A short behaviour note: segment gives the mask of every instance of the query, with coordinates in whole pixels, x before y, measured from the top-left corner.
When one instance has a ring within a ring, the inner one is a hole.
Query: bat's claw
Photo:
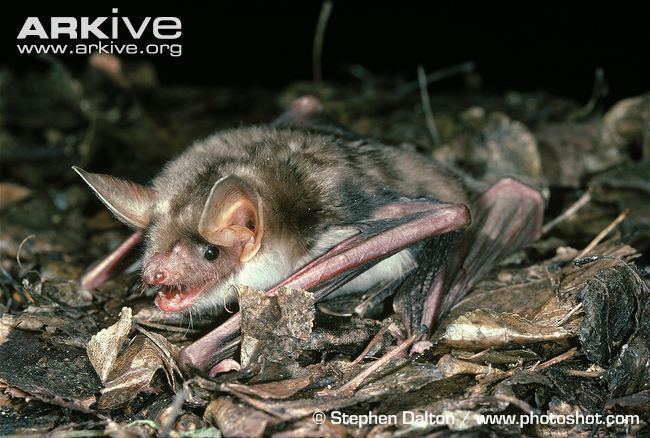
[[[411,347],[410,354],[412,355],[417,354],[421,354],[433,346],[432,342],[428,340],[422,340],[417,342]]]

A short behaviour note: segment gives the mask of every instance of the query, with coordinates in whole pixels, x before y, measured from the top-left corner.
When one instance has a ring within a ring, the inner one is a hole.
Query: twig
[[[97,111],[92,111],[88,116],[90,123],[82,139],[77,148],[83,160],[81,164],[88,164],[89,157],[91,156],[91,150],[97,127],[98,120],[98,116]],[[85,112],[83,108],[82,107],[82,112]],[[84,104],[79,106],[84,107]]]
[[[532,367],[531,370],[537,372],[564,361],[576,356],[578,352],[577,347],[574,347],[567,351],[538,365],[537,364]]]
[[[473,72],[476,68],[476,63],[469,61],[463,63],[444,68],[440,70],[430,73],[426,77],[426,83],[427,85],[447,78],[459,74],[465,74]],[[394,93],[392,97],[393,99],[398,100],[415,91],[422,87],[419,80],[414,82],[410,82],[399,87]]]
[[[515,397],[502,394],[496,394],[492,396],[487,396],[487,398],[492,398],[498,401],[501,401],[509,403],[514,406],[518,407],[522,411],[526,413],[532,412],[535,413],[539,413],[538,409],[534,408],[526,402]]]
[[[579,259],[584,257],[598,245],[604,238],[624,220],[629,212],[629,210],[627,209],[620,214],[591,241],[580,253],[575,259]]]
[[[557,327],[562,326],[565,322],[569,320],[575,313],[582,309],[583,305],[583,303],[581,302],[573,308],[559,321],[554,325]]]
[[[185,393],[183,389],[180,389],[176,394],[171,407],[171,411],[169,415],[168,419],[164,425],[162,425],[162,429],[159,435],[163,437],[168,437],[177,419],[181,412],[181,410],[185,401]]]
[[[387,324],[386,326],[382,326],[376,334],[370,341],[366,347],[358,357],[352,362],[347,366],[351,368],[356,365],[362,361],[372,348],[374,348],[382,339],[388,328]]]
[[[563,370],[563,373],[568,376],[582,377],[593,378],[599,378],[603,376],[605,372],[604,370],[594,370],[590,371],[586,370],[576,370],[571,369],[567,370]]]
[[[335,390],[327,390],[319,392],[318,395],[323,396],[336,396],[351,395],[363,382],[366,378],[383,367],[391,360],[407,349],[415,342],[417,335],[414,335],[408,338],[395,348],[385,354],[379,359],[373,363],[341,387]]]
[[[312,56],[312,67],[313,77],[315,82],[322,82],[323,79],[321,66],[324,37],[329,19],[333,6],[333,2],[330,0],[326,0],[322,5],[314,37]]]
[[[585,106],[577,110],[569,115],[569,120],[574,120],[586,117],[594,111],[598,102],[609,94],[609,87],[602,67],[598,67],[595,71],[594,83],[590,99]]]
[[[546,224],[543,228],[542,233],[545,234],[547,233],[556,226],[563,221],[568,219],[572,216],[579,210],[591,201],[591,192],[587,191],[575,202],[566,210],[561,214]]]
[[[36,235],[32,234],[24,238],[21,242],[18,248],[16,256],[16,261],[20,269],[24,268],[23,267],[20,259],[20,255],[22,251],[22,249],[25,243],[29,240],[35,237],[35,236]]]
[[[548,268],[545,265],[544,270],[545,274],[546,274],[551,286],[552,290],[556,296],[559,296],[560,284],[560,282],[556,281],[556,280],[550,272]]]
[[[424,69],[422,66],[418,66],[418,80],[419,82],[422,106],[425,116],[427,127],[431,136],[434,146],[440,145],[440,137],[436,126],[431,107],[427,86],[426,74]]]
[[[471,361],[481,357],[483,355],[489,352],[494,350],[494,347],[489,347],[472,355],[466,358],[463,358],[463,360]]]

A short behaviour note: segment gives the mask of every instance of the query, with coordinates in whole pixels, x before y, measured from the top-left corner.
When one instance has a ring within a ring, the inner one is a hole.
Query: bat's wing
[[[132,250],[139,244],[142,239],[142,235],[139,231],[134,233],[110,253],[93,264],[82,276],[80,280],[80,286],[82,290],[92,290],[102,285],[111,275]]]
[[[505,257],[522,249],[541,236],[545,200],[540,192],[512,178],[503,178],[479,197],[473,210],[473,223],[469,230],[463,235],[458,248],[454,250],[454,257],[450,262],[446,270],[445,292],[438,315],[444,315],[497,263]]]
[[[436,323],[480,281],[495,265],[509,255],[525,247],[539,237],[541,233],[545,201],[540,192],[512,178],[503,178],[473,201],[473,222],[471,226],[453,246],[449,257],[443,266],[434,270],[432,268],[441,264],[436,258],[444,254],[427,243],[418,260],[419,266],[400,288],[394,300],[394,308],[402,316],[410,335],[419,333],[423,339],[430,334]],[[413,350],[418,351],[430,345],[429,341],[415,344]]]
[[[400,286],[393,302],[395,310],[401,315],[409,334],[429,335],[435,323],[499,262],[509,255],[525,247],[539,237],[542,225],[544,200],[540,192],[512,178],[504,178],[481,195],[474,202],[472,226],[455,242],[451,243],[452,236],[448,234],[425,242],[417,253],[417,267]]]
[[[416,246],[418,267],[406,278],[394,300],[394,306],[401,314],[410,333],[419,333],[424,336],[430,332],[436,320],[461,298],[502,258],[524,247],[540,235],[545,200],[539,192],[513,179],[503,179],[480,196],[475,204],[476,218],[469,230],[454,244],[455,232],[468,226],[470,218],[467,208],[459,204],[445,204],[428,201],[406,201],[388,205],[378,211],[374,219],[358,225],[359,233],[343,242],[309,264],[268,292],[273,293],[281,286],[311,290],[318,300],[383,259],[403,249]],[[225,323],[182,351],[181,360],[183,368],[207,371],[219,362],[233,354],[239,341],[240,314],[236,314]]]
[[[273,295],[281,286],[313,291],[317,301],[322,299],[330,293],[384,259],[406,248],[416,247],[418,261],[423,260],[427,261],[415,271],[426,271],[428,283],[434,282],[437,272],[444,264],[452,239],[452,235],[470,225],[469,209],[464,204],[448,204],[427,200],[405,201],[388,204],[376,211],[373,219],[352,225],[359,231],[355,235],[345,240],[299,270],[267,292]],[[239,339],[239,330],[241,317],[238,312],[225,323],[181,351],[180,359],[183,369],[193,369],[206,372],[235,352]],[[408,318],[419,321],[426,305],[428,286],[421,287],[422,291],[413,290],[408,295]]]

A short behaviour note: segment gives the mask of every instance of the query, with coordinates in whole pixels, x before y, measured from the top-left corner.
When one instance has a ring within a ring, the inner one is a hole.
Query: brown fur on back
[[[148,247],[156,251],[164,251],[170,249],[179,235],[199,239],[196,230],[203,206],[214,183],[225,176],[235,175],[247,181],[260,195],[264,202],[265,232],[273,239],[284,239],[291,243],[297,257],[307,251],[329,226],[357,222],[370,217],[374,208],[400,196],[415,198],[424,196],[447,202],[468,203],[467,190],[462,177],[416,152],[367,140],[351,140],[331,135],[284,128],[250,127],[221,132],[196,143],[168,164],[153,182],[154,187],[159,193],[159,199],[149,232]]]

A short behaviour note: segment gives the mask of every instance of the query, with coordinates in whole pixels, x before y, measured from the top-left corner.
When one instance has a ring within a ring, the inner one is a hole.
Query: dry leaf
[[[132,321],[132,312],[130,308],[124,307],[120,313],[120,319],[114,325],[102,330],[92,337],[87,346],[86,351],[91,362],[102,382],[105,383],[121,348],[127,336],[131,329]]]
[[[152,382],[157,371],[164,370],[168,383],[174,390],[178,390],[174,374],[177,370],[173,358],[164,353],[148,335],[137,335],[124,352],[118,357],[109,373],[107,382],[101,391],[102,395],[97,406],[101,409],[109,410],[114,409],[133,399],[141,392],[153,392]]]
[[[478,349],[531,343],[543,341],[555,341],[568,338],[575,335],[563,328],[536,324],[515,314],[505,313],[498,313],[488,310],[479,309],[462,315],[448,325],[441,340],[446,344],[456,348]]]
[[[209,404],[206,409],[204,415],[205,420],[217,426],[225,436],[247,436],[251,437],[262,436],[268,424],[276,424],[278,420],[267,414],[239,403],[235,403],[231,398],[224,397],[220,397]]]
[[[272,358],[291,357],[299,352],[296,345],[309,340],[311,336],[315,314],[314,297],[310,292],[287,288],[281,288],[274,296],[269,296],[264,292],[243,286],[238,288],[240,306],[242,317],[242,337],[241,358],[242,366],[246,366],[258,352],[263,350],[266,356]]]

